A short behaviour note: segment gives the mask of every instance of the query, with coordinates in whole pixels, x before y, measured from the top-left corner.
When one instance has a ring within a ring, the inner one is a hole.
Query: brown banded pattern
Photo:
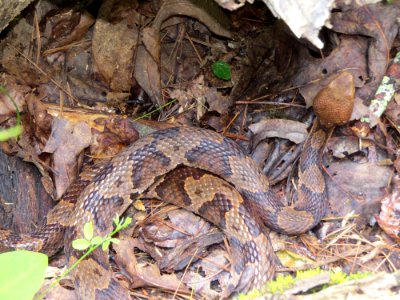
[[[231,293],[244,291],[254,288],[262,288],[266,281],[274,275],[274,265],[270,263],[273,252],[271,244],[260,223],[245,208],[243,199],[236,189],[225,181],[209,173],[199,169],[185,167],[175,169],[159,180],[147,194],[191,211],[200,215],[223,230],[230,242],[232,252],[231,263],[231,272],[232,278],[229,290],[225,292],[228,297]]]
[[[211,182],[216,178],[210,174],[194,175],[181,186],[185,192],[179,204],[197,212],[222,228],[228,233],[232,249],[232,282],[229,293],[235,291],[245,291],[262,285],[273,276],[275,268],[275,255],[259,220],[274,230],[290,234],[302,233],[319,222],[326,210],[326,196],[320,164],[322,149],[327,135],[318,133],[323,128],[318,125],[306,143],[300,161],[300,173],[298,201],[293,206],[285,207],[283,203],[271,189],[266,177],[251,158],[247,157],[236,143],[212,131],[196,128],[173,128],[162,130],[140,139],[105,165],[96,167],[93,172],[81,177],[66,194],[60,204],[49,214],[47,224],[39,229],[34,240],[29,240],[28,236],[12,234],[8,231],[0,231],[0,250],[18,248],[25,248],[52,253],[61,247],[60,241],[64,240],[64,248],[71,265],[81,254],[71,249],[71,242],[74,238],[83,236],[83,228],[85,223],[92,221],[95,226],[95,235],[104,236],[112,231],[112,220],[117,214],[121,215],[135,198],[139,197],[164,175],[180,166],[192,167],[207,171],[223,179],[217,179],[220,190],[216,190]],[[111,275],[107,254],[100,250],[94,252],[88,261],[78,266],[74,273],[74,280],[79,296],[83,299],[130,299],[128,292]],[[315,176],[319,181],[315,182],[307,176]],[[174,197],[167,198],[173,203]],[[241,194],[244,200],[237,194],[236,190]],[[200,188],[193,184],[205,186]]]

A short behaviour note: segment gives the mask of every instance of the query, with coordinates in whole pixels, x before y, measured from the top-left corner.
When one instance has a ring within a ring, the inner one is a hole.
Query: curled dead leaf
[[[289,139],[295,143],[301,143],[305,141],[308,134],[307,129],[307,125],[301,122],[291,120],[281,119],[264,119],[256,123],[250,125],[249,128],[256,136],[257,134],[257,140],[260,140],[271,137],[277,137]]]
[[[57,197],[61,197],[67,188],[76,178],[78,170],[77,158],[83,150],[90,145],[91,138],[91,134],[89,126],[84,121],[74,125],[64,119],[54,118],[52,126],[52,133],[42,152],[53,153],[53,158],[54,164],[53,168],[54,172],[54,178],[56,189]]]

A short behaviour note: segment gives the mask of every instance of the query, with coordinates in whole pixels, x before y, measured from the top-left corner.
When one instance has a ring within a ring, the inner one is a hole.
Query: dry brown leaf
[[[164,207],[170,219],[162,221],[159,218],[163,216],[159,213],[149,219],[140,229],[140,237],[137,244],[140,245],[140,249],[150,254],[156,261],[162,271],[171,272],[184,269],[189,262],[194,262],[207,254],[207,250],[209,246],[221,243],[223,239],[223,233],[207,222],[203,219],[192,213],[183,209],[174,208],[173,206],[169,205]]]
[[[359,138],[354,136],[342,136],[338,137],[331,137],[328,142],[327,147],[328,150],[332,152],[332,155],[338,158],[344,158],[348,155],[350,155],[358,151],[360,151],[360,145]]]
[[[4,87],[16,104],[20,112],[24,111],[25,99],[26,94],[32,89],[25,84],[21,84],[19,80],[15,76],[4,74],[6,73],[1,73],[0,78],[0,85]],[[14,105],[6,95],[0,92],[0,123],[3,119],[3,118],[15,115],[16,111]]]
[[[134,74],[135,78],[139,84],[148,95],[154,104],[162,105],[164,101],[161,96],[161,77],[159,68],[160,62],[160,34],[159,30],[149,27],[142,30],[142,39],[143,43],[137,47]]]
[[[229,108],[232,106],[232,102],[230,96],[226,96],[219,92],[218,91],[217,89],[212,87],[208,87],[205,91],[204,96],[206,100],[209,105],[209,111],[215,111],[222,115],[227,113],[229,112]]]
[[[205,86],[204,81],[204,77],[205,76],[201,75],[189,82],[181,85],[180,88],[176,88],[170,91],[170,97],[178,100],[180,105],[182,109],[187,109],[192,102],[204,98],[204,92],[209,88]]]
[[[47,290],[45,297],[42,299],[48,299],[48,300],[52,299],[63,300],[77,300],[79,299],[75,292],[75,290],[71,290],[70,288],[65,288],[59,285],[57,285],[48,291]],[[46,280],[46,282],[42,289],[40,290],[39,295],[41,291],[42,292],[52,284],[55,279],[51,279],[53,280]]]
[[[379,208],[376,204],[384,196],[384,189],[387,185],[392,173],[392,168],[375,164],[367,163],[362,164],[346,160],[348,161],[341,161],[330,164],[328,171],[331,176],[326,176],[329,202],[331,208],[335,215],[340,216],[345,216],[353,211],[364,216],[367,222],[372,215],[376,214]]]
[[[176,228],[180,228],[185,231],[188,235],[193,236],[200,235],[206,233],[210,230],[211,225],[207,222],[204,224],[200,224],[203,219],[191,212],[181,209],[177,209],[169,212],[168,216],[171,222]]]
[[[390,50],[393,44],[394,39],[397,35],[399,26],[397,21],[400,11],[397,5],[388,5],[385,3],[376,3],[350,9],[346,8],[341,12],[336,12],[331,15],[331,20],[334,30],[345,34],[362,36],[366,41],[368,38],[368,47],[365,52],[365,57],[367,60],[368,70],[367,77],[363,78],[368,80],[368,84],[358,90],[356,94],[358,101],[363,100],[366,105],[368,104],[386,71],[390,58]],[[369,116],[369,112],[363,109],[359,112],[354,112],[353,116],[358,119],[363,116],[367,116],[371,117],[372,125],[376,124],[376,117]]]
[[[369,114],[367,102],[373,94],[386,70],[387,65],[389,61],[389,52],[395,36],[398,30],[398,26],[395,20],[399,13],[397,7],[389,5],[377,4],[373,4],[351,9],[347,6],[343,12],[338,12],[332,13],[331,19],[334,31],[349,34],[340,36],[340,41],[339,46],[330,53],[330,55],[322,59],[317,59],[309,57],[303,57],[303,65],[294,79],[294,84],[298,86],[307,85],[300,89],[308,105],[311,105],[314,97],[319,90],[331,79],[328,78],[343,70],[352,73],[355,80],[355,86],[357,87],[355,105],[353,112],[352,119],[357,119]],[[374,39],[370,43],[370,37]]]
[[[154,244],[160,247],[173,248],[183,241],[192,238],[194,234],[200,235],[198,234],[207,233],[210,229],[210,224],[194,214],[188,211],[180,209],[176,209],[168,213],[172,218],[171,223],[173,224],[168,225],[167,221],[163,222],[153,222],[153,224],[146,224],[141,229],[141,233],[144,237],[146,241],[150,241]]]
[[[131,287],[134,288],[146,286],[152,286],[173,291],[179,290],[181,292],[188,293],[188,290],[174,274],[168,275],[161,275],[158,267],[154,264],[138,264],[137,260],[132,249],[137,246],[131,238],[120,240],[120,243],[113,246],[117,253],[115,259],[118,264],[129,276],[131,280]]]
[[[176,271],[185,269],[189,263],[198,261],[197,260],[201,257],[207,256],[207,248],[210,246],[220,244],[223,240],[223,233],[220,231],[210,230],[210,232],[203,234],[197,235],[196,237],[183,240],[172,249],[165,251],[164,256],[160,259],[158,264],[161,270],[169,272]]]
[[[132,75],[134,68],[133,60],[139,36],[139,30],[136,24],[132,20],[139,18],[136,10],[138,5],[136,1],[124,1],[108,0],[102,2],[98,17],[95,25],[92,43],[93,58],[97,68],[101,75],[112,91],[122,92],[123,91],[130,91],[132,83]]]
[[[154,21],[153,26],[155,28],[161,29],[164,22],[165,21],[173,16],[187,16],[198,20],[206,26],[207,26],[209,30],[216,34],[228,38],[232,37],[229,28],[229,20],[221,8],[212,1],[181,0],[169,1],[164,1]]]
[[[29,113],[33,119],[32,125],[33,129],[32,131],[36,139],[40,141],[43,146],[47,141],[51,132],[51,126],[53,118],[48,112],[45,104],[41,102],[37,96],[33,94],[30,94],[26,96],[26,101]]]
[[[281,119],[264,119],[260,121],[249,126],[249,129],[256,135],[256,139],[259,141],[266,138],[272,137],[276,137],[285,138],[290,140],[296,143],[301,143],[305,141],[308,135],[307,129],[307,125],[301,122],[291,120]]]
[[[94,22],[94,18],[86,11],[82,11],[72,9],[62,10],[58,13],[47,18],[46,19],[46,27],[44,33],[45,37],[50,40],[47,49],[49,52],[49,49],[62,47],[72,43],[80,40],[85,36],[87,32]]]
[[[184,277],[184,281],[192,288],[198,293],[208,298],[221,297],[221,292],[215,289],[215,281],[218,280],[220,286],[223,291],[228,289],[228,286],[231,282],[231,278],[229,272],[224,271],[224,267],[228,266],[229,262],[226,256],[226,252],[220,249],[213,249],[207,257],[197,262],[193,265],[193,269],[186,273]],[[201,274],[198,270],[202,270]]]
[[[53,153],[53,158],[54,164],[53,168],[54,172],[54,178],[57,197],[61,197],[67,188],[75,179],[78,172],[77,158],[83,150],[90,145],[91,138],[91,134],[89,126],[84,121],[74,125],[64,119],[54,118],[52,126],[52,133],[43,150],[43,152],[49,153]]]
[[[365,53],[368,45],[366,40],[356,37],[341,36],[339,45],[328,56],[323,59],[317,59],[310,56],[306,52],[306,57],[303,57],[301,66],[299,71],[293,80],[296,86],[304,86],[299,89],[305,99],[307,106],[311,106],[314,98],[319,91],[331,81],[333,77],[337,77],[338,73],[345,70],[353,75],[355,87],[362,87],[367,79],[367,69]]]
[[[389,52],[394,39],[398,32],[398,25],[396,21],[400,11],[396,5],[388,5],[381,3],[374,4],[366,5],[341,12],[336,12],[332,14],[331,19],[333,30],[346,34],[372,37],[374,39],[369,43],[368,52],[368,73],[369,85],[370,94],[378,86],[389,62]],[[361,93],[365,96],[372,95],[365,92]]]

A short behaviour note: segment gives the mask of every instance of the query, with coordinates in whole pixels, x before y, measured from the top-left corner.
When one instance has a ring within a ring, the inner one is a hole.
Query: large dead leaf
[[[187,294],[189,292],[185,285],[179,280],[175,274],[168,275],[168,274],[161,275],[158,268],[155,264],[141,263],[139,264],[133,251],[136,244],[131,238],[121,240],[119,244],[115,244],[114,247],[117,253],[116,257],[116,261],[120,267],[124,270],[131,280],[131,287],[134,288],[146,286],[152,286],[162,288],[173,291],[180,291]]]
[[[394,39],[398,33],[398,22],[395,20],[398,18],[400,11],[396,5],[388,5],[381,3],[377,3],[354,8],[340,12],[332,13],[331,20],[332,24],[335,31],[351,35],[356,35],[364,37],[372,38],[372,40],[368,40],[368,47],[364,57],[367,59],[368,70],[367,77],[363,78],[368,80],[368,84],[356,91],[356,101],[362,101],[367,106],[387,69],[390,58],[390,52]],[[356,115],[357,111],[353,114],[357,119],[363,116],[369,116],[369,112],[363,110],[360,115]],[[376,124],[376,118],[371,118],[372,125]]]
[[[169,220],[161,221],[158,214],[147,221],[150,221],[140,228],[140,236],[144,240],[141,249],[147,252],[155,259],[162,270],[171,272],[175,270],[182,270],[191,261],[197,261],[200,256],[204,256],[207,252],[207,247],[221,242],[223,237],[222,233],[218,231],[206,221],[192,213],[182,209],[175,209],[168,212]]]
[[[304,123],[296,121],[281,119],[264,119],[256,123],[249,125],[249,129],[256,135],[256,140],[259,141],[266,138],[272,137],[276,137],[285,138],[290,140],[296,143],[301,143],[305,141],[308,135],[307,129],[307,125]]]
[[[159,30],[150,27],[143,29],[141,36],[142,44],[138,46],[136,55],[134,75],[136,80],[149,96],[153,103],[161,105],[163,104],[163,100],[161,96],[161,77],[159,68],[160,62],[160,35]]]
[[[215,281],[218,280],[220,288],[223,290],[227,290],[231,278],[229,273],[223,269],[228,266],[229,262],[226,257],[226,253],[220,249],[214,249],[205,259],[201,260],[194,264],[194,269],[186,273],[184,277],[184,281],[192,288],[197,292],[203,295],[208,298],[221,297],[221,292],[215,287]]]
[[[327,147],[328,151],[332,151],[332,155],[338,158],[344,158],[348,155],[355,153],[360,150],[360,142],[358,137],[352,136],[351,137],[347,136],[340,136],[338,137],[331,137],[328,142]]]
[[[340,161],[331,164],[328,169],[330,176],[326,176],[327,182],[328,195],[330,206],[336,216],[345,216],[353,211],[364,216],[367,220],[379,210],[379,201],[383,196],[385,187],[387,186],[392,173],[392,168],[385,166],[381,166],[377,164],[367,163],[362,164],[349,161]]]
[[[77,157],[79,156],[83,149],[89,146],[91,139],[91,134],[89,126],[83,122],[74,125],[64,119],[54,118],[52,126],[52,133],[42,152],[53,153],[53,158],[54,164],[53,168],[54,172],[54,178],[56,189],[57,197],[61,197],[67,188],[76,178],[78,171]]]
[[[49,16],[46,20],[46,27],[44,33],[45,37],[49,40],[48,48],[45,55],[50,53],[55,50],[52,48],[59,48],[80,40],[85,36],[88,30],[94,22],[94,18],[86,11],[75,10],[71,8],[69,9],[61,10],[56,14]]]
[[[136,10],[138,6],[137,1],[122,1],[108,0],[102,2],[96,22],[92,41],[93,57],[98,70],[112,91],[130,91],[132,80],[134,55],[139,37],[138,22],[139,24],[139,16]]]
[[[159,264],[161,270],[168,271],[173,271],[182,270],[191,262],[195,262],[201,257],[208,256],[206,251],[209,246],[220,244],[223,240],[223,233],[219,231],[214,230],[210,230],[210,232],[196,236],[195,238],[185,240],[180,243],[175,247],[165,252],[165,256],[163,256]]]
[[[332,78],[342,71],[347,71],[353,75],[355,87],[362,87],[367,79],[367,68],[366,53],[368,44],[366,40],[358,37],[353,37],[341,36],[339,46],[333,50],[330,55],[322,59],[318,59],[311,56],[306,52],[302,53],[304,56],[299,71],[293,80],[294,84],[297,86],[301,86],[300,91],[305,99],[307,106],[311,106],[314,98],[320,90],[330,82]]]

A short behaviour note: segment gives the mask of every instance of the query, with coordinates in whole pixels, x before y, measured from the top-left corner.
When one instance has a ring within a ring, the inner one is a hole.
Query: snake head
[[[332,79],[328,85],[321,89],[314,99],[313,106],[315,113],[319,117],[321,124],[327,127],[332,127],[338,125],[343,125],[349,121],[353,110],[354,103],[355,91],[353,75],[348,72],[341,72],[340,74]]]

